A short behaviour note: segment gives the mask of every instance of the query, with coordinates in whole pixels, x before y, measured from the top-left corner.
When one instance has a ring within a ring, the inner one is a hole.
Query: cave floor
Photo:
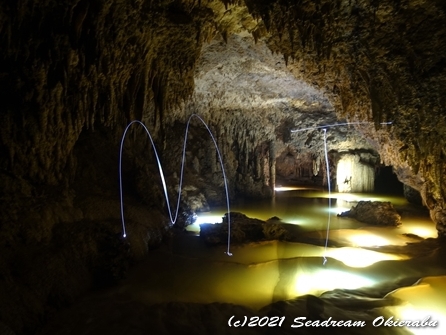
[[[308,296],[318,296],[323,307],[318,318],[345,320],[361,320],[366,322],[366,328],[332,328],[322,329],[313,327],[299,329],[299,334],[320,334],[330,330],[330,334],[418,334],[418,328],[410,331],[405,328],[372,327],[375,317],[407,315],[408,306],[421,317],[426,313],[443,322],[443,326],[435,328],[437,332],[446,325],[446,301],[438,298],[446,294],[446,268],[443,261],[446,252],[434,238],[406,247],[387,247],[385,254],[401,255],[399,259],[382,260],[364,267],[349,266],[334,257],[329,257],[327,265],[322,265],[320,254],[314,253],[322,247],[300,242],[284,242],[272,241],[233,246],[233,258],[224,254],[225,246],[208,247],[193,233],[175,233],[170,241],[156,250],[151,251],[146,259],[132,268],[125,279],[117,286],[87,294],[69,308],[56,314],[39,334],[77,334],[272,334],[295,334],[297,329],[290,327],[295,317],[315,317]],[[251,327],[237,328],[228,326],[228,321],[233,314],[237,317],[261,315],[285,317],[281,327]],[[413,286],[422,277],[425,281]]]

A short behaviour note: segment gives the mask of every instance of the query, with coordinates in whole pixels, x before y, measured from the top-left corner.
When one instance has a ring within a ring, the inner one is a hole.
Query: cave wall
[[[403,182],[421,191],[423,198],[440,233],[444,234],[446,230],[445,199],[446,185],[444,176],[446,167],[445,145],[446,121],[445,113],[446,73],[446,28],[444,24],[446,7],[443,2],[432,0],[415,1],[359,0],[281,1],[268,0],[264,1],[245,1],[253,16],[261,18],[268,33],[268,46],[275,52],[282,54],[296,76],[314,84],[328,95],[339,115],[350,120],[369,120],[375,123],[378,130],[381,122],[393,122],[390,131],[366,132],[368,138],[373,139],[384,163],[393,166],[399,177]]]
[[[249,34],[242,32],[228,36],[226,41],[222,38],[217,38],[203,46],[202,53],[197,61],[195,79],[195,89],[191,98],[177,114],[183,118],[192,113],[197,113],[204,117],[212,126],[222,151],[233,195],[237,197],[270,197],[273,193],[277,175],[281,178],[280,182],[315,182],[318,186],[326,185],[325,162],[311,181],[311,176],[297,178],[284,170],[313,169],[313,161],[320,165],[324,160],[324,138],[322,129],[314,128],[319,126],[338,122],[337,116],[332,106],[325,96],[309,84],[295,78],[290,72],[281,55],[271,53],[264,40],[257,40]],[[335,177],[335,153],[353,149],[373,151],[374,147],[369,143],[365,137],[352,126],[345,125],[328,129],[326,138],[332,167]],[[282,156],[293,151],[294,166],[286,166]],[[373,124],[365,125],[366,129],[373,129]]]
[[[384,164],[392,165],[401,180],[420,192],[441,235],[446,235],[445,131],[446,49],[445,5],[441,1],[345,0],[296,1],[278,0],[236,2],[179,0],[173,1],[134,0],[125,2],[96,0],[36,1],[2,1],[0,5],[0,157],[1,220],[0,233],[0,319],[19,333],[32,333],[51,311],[60,307],[91,286],[98,268],[105,267],[109,275],[117,256],[108,254],[103,249],[128,250],[130,260],[142,257],[152,245],[160,244],[168,228],[158,174],[146,135],[140,130],[132,129],[125,144],[124,169],[128,223],[134,233],[128,245],[116,237],[121,233],[118,194],[117,163],[120,136],[128,121],[139,119],[148,125],[168,165],[169,180],[178,181],[178,149],[168,149],[182,138],[176,122],[183,126],[189,114],[200,111],[215,133],[227,165],[233,195],[270,194],[276,172],[275,159],[291,147],[304,147],[320,162],[323,152],[321,133],[290,134],[293,128],[342,119],[373,121],[376,127],[366,125],[330,131],[329,142],[336,150],[351,146],[377,150]],[[265,62],[275,62],[263,76],[242,76],[245,86],[258,88],[249,99],[233,94],[223,85],[237,78],[224,76],[231,71],[210,61],[219,95],[209,96],[199,82],[210,70],[205,70],[206,58],[197,71],[197,64],[204,51],[217,53],[238,43],[230,36],[248,37],[253,48],[241,50],[246,56],[242,63],[233,63],[241,69],[257,67],[249,58],[255,48],[266,44],[276,58],[268,60],[264,51],[258,53]],[[195,129],[197,143],[190,148],[189,170],[207,174],[201,179],[188,175],[190,183],[196,185],[221,185],[221,177],[214,150],[197,144],[208,135]],[[268,74],[279,67],[283,85],[264,90],[277,78]],[[312,90],[299,86],[283,73],[313,85]],[[220,201],[218,188],[209,190],[206,198]],[[357,143],[355,131],[368,139],[368,143]],[[315,97],[318,91],[325,94],[324,99]],[[392,126],[379,125],[392,120]]]
[[[95,285],[102,286],[122,278],[128,265],[144,256],[153,247],[159,245],[168,234],[169,223],[166,217],[158,173],[146,134],[136,127],[130,131],[125,144],[123,168],[128,238],[123,241],[119,207],[118,158],[120,137],[127,122],[136,119],[143,120],[150,128],[154,137],[163,147],[165,114],[192,93],[194,67],[203,43],[217,32],[211,8],[194,1],[70,1],[2,1],[0,5],[0,150],[0,322],[19,334],[35,334],[40,325],[56,310],[72,302],[83,292]]]
[[[166,3],[155,1],[109,2],[97,0],[56,2],[48,1],[21,1],[17,3],[2,1],[0,16],[2,57],[0,72],[1,98],[4,104],[1,116],[2,152],[2,168],[12,171],[18,176],[24,175],[34,180],[55,184],[66,178],[65,169],[71,170],[70,154],[83,128],[92,129],[98,124],[121,131],[124,124],[133,119],[141,119],[154,126],[155,131],[161,127],[166,110],[191,94],[193,87],[193,69],[202,44],[209,34],[212,18],[208,8],[195,5],[192,1]]]

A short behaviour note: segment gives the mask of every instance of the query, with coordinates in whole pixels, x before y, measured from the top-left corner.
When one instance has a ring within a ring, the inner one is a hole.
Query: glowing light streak
[[[346,122],[344,123],[339,123],[335,124],[327,125],[312,127],[298,129],[294,129],[290,131],[292,132],[298,132],[311,130],[324,129],[332,127],[348,125],[359,124],[370,124],[374,122]],[[382,125],[389,125],[393,123],[393,121],[389,121],[391,122],[387,122],[379,123]]]
[[[291,130],[292,133],[297,132],[312,130],[322,129],[324,134],[324,153],[326,165],[327,180],[328,188],[328,214],[327,225],[325,246],[323,258],[323,265],[325,265],[327,261],[326,254],[328,243],[330,226],[331,216],[331,192],[330,173],[328,157],[327,146],[327,138],[326,133],[328,128],[347,125],[360,124],[369,124],[373,122],[362,122],[356,121],[358,122],[351,122],[339,123],[327,125],[312,127]],[[393,121],[388,122],[383,122],[379,124],[385,125],[389,125],[393,123]]]
[[[230,238],[231,228],[230,213],[229,196],[227,180],[220,151],[213,135],[208,126],[201,117],[193,113],[189,118],[187,122],[184,139],[183,147],[181,168],[176,209],[174,216],[172,213],[164,175],[161,162],[152,137],[148,129],[141,121],[135,120],[129,123],[125,129],[121,140],[119,160],[119,174],[120,196],[121,218],[124,239],[127,235],[126,232],[124,212],[122,177],[122,154],[125,137],[130,127],[134,124],[140,124],[145,130],[149,138],[153,148],[158,166],[160,176],[168,209],[170,220],[174,225],[178,217],[183,179],[186,149],[189,126],[192,118],[195,117],[201,121],[208,131],[215,146],[220,163],[224,181],[227,204],[228,226],[228,234],[227,249],[226,253],[228,256],[232,256],[230,249]]]
[[[273,189],[278,192],[287,191],[303,190],[307,189],[302,187],[282,186],[277,186]]]
[[[331,192],[330,173],[327,148],[326,133],[326,129],[323,129],[324,135],[324,150],[326,166],[327,181],[328,189],[328,213],[327,226],[326,237],[324,254],[323,259],[324,257],[323,265],[325,265],[327,261],[327,258],[325,257],[327,249],[328,243],[330,226],[331,216]]]

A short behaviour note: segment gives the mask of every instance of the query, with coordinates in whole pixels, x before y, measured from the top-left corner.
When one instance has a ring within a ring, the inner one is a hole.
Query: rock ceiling
[[[43,0],[37,3],[29,0],[16,3],[3,1],[0,10],[0,44],[2,52],[0,70],[0,97],[4,103],[1,115],[2,185],[7,194],[29,193],[36,183],[56,185],[68,184],[76,169],[75,147],[81,132],[104,127],[118,135],[129,120],[141,119],[152,126],[158,137],[163,138],[172,121],[184,120],[184,115],[200,108],[197,104],[208,102],[208,118],[218,126],[217,133],[231,135],[231,129],[222,121],[228,119],[227,110],[234,114],[231,120],[250,135],[239,135],[241,129],[232,130],[232,137],[258,136],[266,140],[283,132],[272,125],[300,126],[299,119],[286,121],[295,109],[308,111],[317,105],[328,111],[328,100],[339,119],[373,121],[378,129],[360,129],[387,165],[393,166],[403,181],[420,190],[440,231],[445,221],[445,132],[446,48],[445,7],[443,2],[434,0],[406,1],[382,0],[218,1],[162,1],[136,0],[131,2],[77,1],[54,2]],[[244,56],[229,65],[232,50]],[[379,122],[393,121],[391,129],[379,129]],[[212,87],[215,97],[206,96],[205,87]],[[246,43],[248,33],[259,44]],[[250,127],[256,123],[259,129],[249,134]],[[237,68],[248,70],[237,78]],[[262,127],[258,125],[269,117],[273,119]],[[281,150],[280,145],[271,152],[274,156]],[[258,142],[242,150],[254,150]],[[265,44],[274,54],[268,54]]]
[[[276,141],[279,126],[286,122],[286,140],[281,139],[280,144],[291,142],[298,148],[298,138],[307,142],[302,148],[316,147],[314,154],[322,148],[321,141],[311,143],[307,136],[302,137],[299,132],[291,133],[300,129],[315,127],[326,124],[333,124],[338,122],[336,114],[328,99],[319,91],[301,80],[296,79],[285,65],[282,55],[272,54],[263,40],[256,43],[251,35],[243,33],[235,35],[231,35],[226,43],[221,39],[216,39],[203,47],[201,56],[198,60],[194,79],[195,90],[185,109],[189,112],[197,112],[218,124],[230,124],[233,128],[237,128],[234,118],[240,117],[246,119],[251,135],[256,137],[259,142],[261,138]],[[373,149],[371,145],[351,126],[330,130],[335,135],[330,138],[331,150]],[[322,137],[316,134],[318,140]]]
[[[228,165],[228,176],[239,194],[267,194],[274,182],[276,171],[275,160],[284,153],[306,149],[313,157],[322,157],[322,132],[290,133],[294,129],[340,120],[371,122],[373,124],[329,130],[330,149],[339,151],[360,148],[377,151],[384,164],[392,166],[403,182],[419,190],[441,237],[446,235],[446,7],[443,0],[150,0],[113,1],[99,0],[29,0],[13,1],[1,0],[0,5],[0,197],[0,317],[19,333],[35,333],[35,327],[45,315],[67,303],[89,287],[92,267],[104,263],[99,249],[116,239],[120,223],[117,178],[118,142],[125,126],[132,120],[141,120],[151,129],[173,180],[180,154],[181,146],[185,120],[192,113],[200,113],[214,130]],[[127,139],[124,173],[130,225],[135,232],[130,238],[131,257],[137,259],[162,240],[167,227],[159,210],[163,203],[163,194],[154,186],[158,176],[152,160],[145,158],[147,143],[135,129]],[[201,182],[209,192],[204,195],[208,200],[220,194],[209,186],[222,183],[212,150],[205,149],[199,127],[191,130],[190,168],[207,175]],[[392,126],[379,125],[392,120]],[[153,207],[142,208],[141,201]]]

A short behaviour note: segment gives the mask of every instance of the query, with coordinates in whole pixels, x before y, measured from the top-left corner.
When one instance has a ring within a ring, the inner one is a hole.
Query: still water
[[[429,316],[440,323],[436,328],[410,328],[413,334],[441,333],[446,331],[446,272],[444,258],[433,249],[430,254],[426,252],[423,239],[436,238],[437,232],[427,213],[410,204],[401,196],[366,194],[349,194],[331,193],[332,200],[329,239],[343,246],[324,250],[323,241],[326,236],[328,212],[328,193],[323,191],[303,188],[281,188],[273,200],[247,201],[232,204],[231,211],[240,211],[250,217],[266,220],[274,216],[279,217],[283,222],[298,225],[312,241],[322,239],[320,244],[281,242],[266,242],[232,247],[233,257],[225,257],[220,249],[209,249],[202,256],[200,248],[193,250],[192,244],[183,248],[189,251],[191,259],[200,259],[204,262],[189,264],[197,267],[190,271],[189,299],[208,302],[212,300],[230,302],[256,308],[260,308],[274,301],[290,299],[307,294],[319,296],[336,289],[349,290],[366,290],[378,292],[385,297],[400,299],[398,305],[382,307],[388,314],[400,319],[418,319]],[[401,227],[379,227],[369,226],[352,219],[336,217],[336,215],[351,208],[358,200],[390,201],[401,214],[403,223]],[[222,208],[200,214],[195,225],[189,227],[189,231],[199,233],[199,223],[219,222],[226,209]],[[323,255],[328,257],[327,265],[323,265]]]
[[[88,297],[62,316],[42,334],[232,334],[399,334],[446,334],[446,250],[434,239],[437,233],[426,212],[408,204],[403,197],[365,194],[332,194],[331,222],[329,236],[332,247],[325,249],[326,226],[329,212],[327,193],[321,190],[299,189],[281,189],[273,200],[247,201],[231,205],[231,211],[239,211],[251,217],[265,220],[274,216],[299,228],[302,238],[297,242],[268,241],[231,246],[232,258],[225,254],[226,246],[207,247],[198,235],[200,222],[220,223],[226,208],[215,209],[211,212],[200,214],[196,225],[190,226],[188,232],[174,235],[168,244],[150,252],[147,259],[133,268],[128,277],[116,288]],[[313,301],[308,297],[314,297],[320,318],[342,320],[367,320],[368,327],[378,317],[414,321],[428,318],[437,322],[437,327],[409,327],[329,328],[325,330],[317,328],[295,329],[285,325],[279,329],[253,328],[228,328],[228,318],[239,311],[245,315],[277,315],[291,322],[295,316],[309,315],[308,301]],[[350,208],[359,200],[391,201],[401,214],[403,223],[400,228],[367,226],[352,219],[339,218],[335,215]],[[323,265],[323,256],[328,259]]]
[[[330,226],[332,230],[342,229],[344,233],[346,229],[361,229],[360,233],[372,236],[374,232],[382,237],[381,243],[390,244],[404,244],[408,241],[400,238],[401,234],[414,234],[424,238],[437,237],[437,232],[434,225],[427,214],[416,210],[403,196],[350,193],[331,193],[331,215]],[[239,211],[250,217],[266,220],[276,215],[284,222],[297,225],[305,231],[317,231],[326,230],[328,210],[328,193],[322,190],[293,187],[281,187],[276,192],[276,196],[272,199],[250,201],[246,200],[231,204],[231,211]],[[390,201],[403,216],[403,226],[399,228],[386,228],[366,227],[357,221],[345,218],[339,218],[335,215],[348,210],[360,200],[369,201]],[[209,212],[199,214],[196,223],[188,229],[199,233],[199,224],[221,222],[221,217],[226,211],[226,207],[221,207]],[[364,241],[365,244],[376,243],[378,240],[369,239]]]

